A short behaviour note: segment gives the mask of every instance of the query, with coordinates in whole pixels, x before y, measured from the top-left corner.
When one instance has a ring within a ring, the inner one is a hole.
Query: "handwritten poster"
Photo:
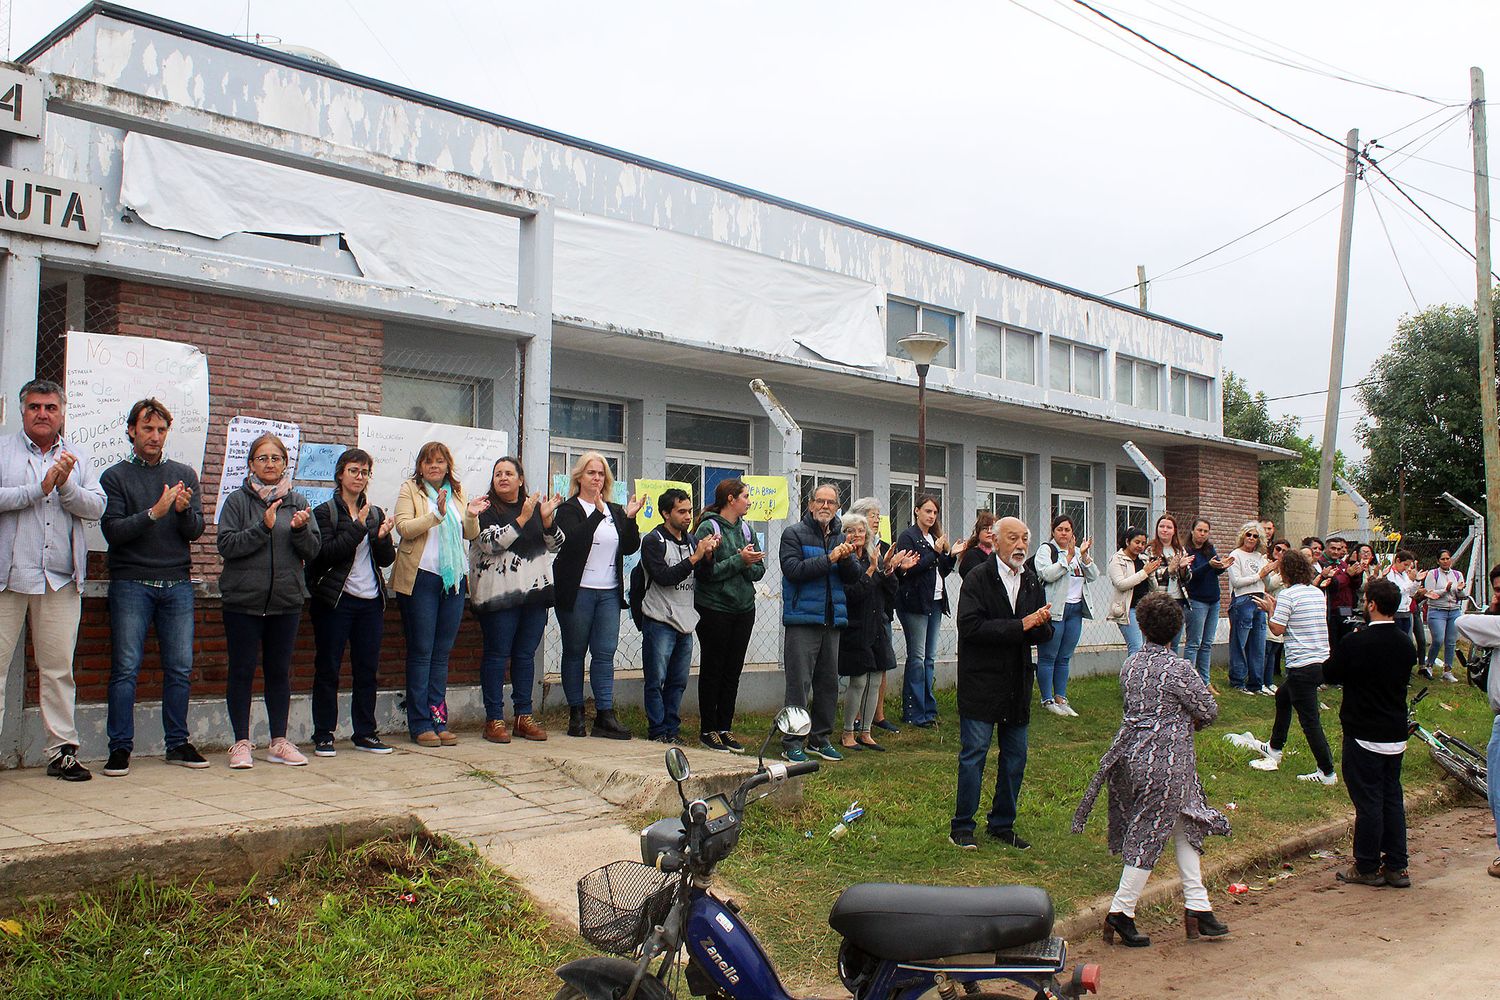
[[[749,496],[750,505],[745,515],[746,520],[757,522],[783,519],[787,518],[790,504],[788,479],[780,476],[747,476],[742,477]]]
[[[214,523],[218,523],[224,503],[229,495],[242,486],[247,475],[250,444],[264,432],[278,435],[288,452],[288,468],[295,468],[298,460],[301,433],[299,424],[256,417],[236,415],[228,423],[223,473],[220,479],[218,497],[215,508]]]
[[[691,500],[693,491],[689,484],[675,481],[651,479],[636,479],[635,484],[635,494],[644,498],[644,503],[636,517],[638,527],[644,533],[663,521],[661,514],[657,509],[657,502],[660,495],[669,488],[676,488],[685,491]]]
[[[416,456],[424,443],[437,440],[447,445],[454,458],[456,477],[462,485],[465,497],[470,499],[488,492],[494,461],[508,453],[508,435],[500,431],[361,414],[358,418],[358,445],[372,456],[374,464],[367,492],[369,501],[393,513],[401,481],[411,478],[415,469]]]
[[[338,457],[347,449],[344,445],[306,442],[302,445],[296,468],[295,478],[299,480],[321,482],[333,482]]]

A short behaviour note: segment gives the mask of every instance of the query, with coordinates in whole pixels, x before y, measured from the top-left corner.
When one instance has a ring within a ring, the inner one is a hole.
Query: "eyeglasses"
[[[810,506],[818,506],[837,507],[838,503],[838,499],[825,499],[815,498],[810,501]]]
[[[266,465],[275,464],[285,464],[286,459],[279,454],[264,454],[255,457],[252,461],[253,463]]]
[[[351,467],[344,470],[343,475],[354,478],[368,478],[371,474],[371,470],[367,468],[359,468]]]

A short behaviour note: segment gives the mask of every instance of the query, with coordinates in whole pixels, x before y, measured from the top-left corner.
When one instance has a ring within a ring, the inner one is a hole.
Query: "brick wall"
[[[1178,519],[1180,528],[1185,534],[1196,516],[1206,517],[1212,525],[1211,539],[1221,553],[1227,553],[1234,545],[1240,526],[1246,521],[1259,516],[1258,461],[1253,454],[1196,445],[1166,449],[1163,472],[1167,478],[1167,507]],[[1222,609],[1226,615],[1230,599],[1227,576],[1221,576]]]
[[[299,422],[305,441],[354,443],[358,413],[380,413],[383,328],[380,321],[190,290],[90,278],[87,287],[90,316],[107,318],[89,325],[97,332],[158,338],[195,345],[207,355],[210,384],[210,422],[202,479],[208,528],[193,548],[193,577],[215,582],[221,568],[212,520],[229,419],[240,414]],[[81,703],[106,700],[111,650],[106,599],[86,598],[74,670]],[[225,644],[219,601],[200,597],[196,614],[194,696],[223,692],[226,679]],[[481,641],[475,620],[466,614],[450,667],[450,684],[477,684]],[[381,673],[382,687],[404,688],[404,643],[395,601],[388,607]],[[305,614],[294,664],[293,691],[311,691],[313,643],[310,620]],[[160,698],[160,673],[152,639],[142,671],[137,699],[144,701]],[[89,579],[107,578],[102,552],[90,555]],[[36,704],[36,675],[28,652],[27,701]]]

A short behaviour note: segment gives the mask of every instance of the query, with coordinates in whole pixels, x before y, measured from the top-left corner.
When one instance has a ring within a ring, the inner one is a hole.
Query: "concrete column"
[[[524,377],[518,381],[520,404],[517,415],[517,427],[521,440],[517,445],[530,482],[545,482],[548,468],[550,433],[550,398],[552,375],[552,319],[553,219],[552,210],[549,203],[535,214],[521,221],[518,269],[518,300],[521,308],[534,316],[531,336],[524,347]]]

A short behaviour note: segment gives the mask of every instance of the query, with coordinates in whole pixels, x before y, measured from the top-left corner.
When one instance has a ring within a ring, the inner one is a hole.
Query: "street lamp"
[[[917,332],[900,339],[898,343],[910,356],[916,364],[918,376],[918,495],[925,493],[926,451],[925,410],[925,385],[928,372],[933,360],[949,343],[944,337],[924,332]]]

